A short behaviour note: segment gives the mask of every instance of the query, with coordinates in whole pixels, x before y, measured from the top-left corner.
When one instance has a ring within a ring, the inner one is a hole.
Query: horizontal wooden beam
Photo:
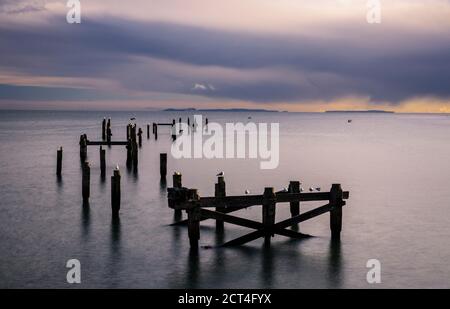
[[[243,209],[248,208],[246,207],[235,207],[237,208],[232,208],[222,209],[221,212],[224,213],[229,213],[237,211]],[[189,222],[188,221],[187,219],[179,221],[170,224],[170,226],[176,226],[185,225]],[[201,218],[200,222],[208,219],[210,218]]]
[[[173,126],[173,123],[157,123],[158,126]]]
[[[221,197],[204,197],[200,198],[199,203],[199,207],[205,208],[212,207],[235,208],[243,208],[253,206],[262,205],[264,201],[263,195],[245,195],[241,196],[230,196],[219,198]],[[286,193],[277,193],[275,199],[276,203],[293,202],[318,201],[328,201],[330,198],[330,192],[297,193]],[[345,191],[343,194],[343,199],[349,199],[349,192]]]
[[[129,143],[126,141],[112,141],[108,143],[107,141],[87,141],[87,146],[96,146],[100,145],[105,146],[111,145],[112,146],[123,145],[125,146]]]

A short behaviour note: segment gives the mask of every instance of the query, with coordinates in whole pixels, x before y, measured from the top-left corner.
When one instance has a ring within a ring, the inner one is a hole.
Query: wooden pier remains
[[[185,222],[188,226],[190,243],[192,247],[198,247],[198,241],[200,237],[200,221],[208,219],[216,219],[216,227],[220,228],[223,222],[254,229],[255,231],[219,245],[223,247],[241,245],[262,237],[265,239],[265,244],[270,244],[270,240],[275,234],[298,239],[304,238],[309,236],[287,228],[326,213],[330,212],[330,227],[333,240],[339,240],[342,227],[342,207],[346,204],[344,200],[349,198],[349,191],[343,191],[340,184],[333,184],[329,192],[313,192],[305,193],[297,192],[297,182],[291,182],[291,190],[276,192],[271,187],[265,188],[263,195],[221,196],[219,188],[214,197],[200,197],[196,189],[177,187],[168,188],[168,206],[173,209],[186,211],[188,218]],[[227,214],[233,211],[254,206],[262,206],[262,222],[255,221]],[[276,208],[278,203],[289,203],[291,207],[291,217],[279,222],[275,221]],[[300,214],[299,202],[328,201],[325,205]],[[220,177],[215,187],[219,187],[222,181]]]

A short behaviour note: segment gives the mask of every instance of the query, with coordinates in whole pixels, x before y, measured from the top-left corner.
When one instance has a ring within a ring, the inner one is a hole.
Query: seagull
[[[245,190],[245,194],[247,195],[251,193],[250,192],[249,190]]]
[[[133,117],[129,119],[132,120],[132,121],[137,119],[134,117]]]
[[[288,190],[285,186],[285,188],[283,188],[281,192],[285,192],[284,193],[288,192]]]
[[[119,165],[117,163],[116,168],[116,170],[119,170]]]
[[[318,187],[317,186],[316,191],[320,192],[322,190],[320,189],[322,188]]]
[[[177,176],[182,174],[179,172],[174,172],[174,175],[178,175]]]
[[[313,186],[312,188],[311,186],[309,189],[310,192],[313,192],[314,190]]]
[[[224,172],[222,171],[215,176],[224,176]]]
[[[304,188],[302,187],[300,187],[300,192],[303,192],[304,190]]]

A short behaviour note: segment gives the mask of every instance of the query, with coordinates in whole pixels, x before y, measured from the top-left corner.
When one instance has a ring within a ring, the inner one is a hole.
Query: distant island
[[[168,108],[161,111],[170,112],[274,112],[278,113],[279,111],[275,110],[259,109],[247,109],[241,108],[221,109],[206,109],[186,108]]]
[[[328,110],[330,111],[326,111],[326,113],[394,113],[394,111],[376,110]]]

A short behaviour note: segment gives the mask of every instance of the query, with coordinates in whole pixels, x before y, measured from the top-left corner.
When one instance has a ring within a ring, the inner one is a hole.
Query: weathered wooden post
[[[61,176],[62,172],[62,165],[63,151],[63,147],[61,146],[57,151],[57,163],[56,174],[59,178]]]
[[[209,122],[208,118],[206,118],[205,121],[205,125],[208,126]]]
[[[102,140],[105,141],[106,139],[106,118],[103,118],[102,125]]]
[[[198,242],[200,238],[200,226],[201,214],[199,206],[195,203],[200,199],[198,194],[197,189],[189,189],[188,194],[188,198],[192,203],[187,210],[188,220],[188,232],[190,244],[191,248],[198,248]]]
[[[100,164],[101,174],[101,178],[104,178],[106,174],[106,151],[101,145],[100,147]]]
[[[108,118],[107,125],[107,140],[109,146],[111,142],[112,131],[111,133],[111,118]]]
[[[83,203],[87,203],[89,202],[90,192],[90,166],[88,161],[84,162],[82,169],[82,191]]]
[[[190,126],[190,119],[188,116],[187,120],[187,124],[189,128]]]
[[[131,139],[128,139],[126,147],[127,151],[127,155],[126,164],[127,168],[131,168],[132,164],[132,143]]]
[[[155,140],[159,139],[158,138],[158,126],[155,122],[154,125],[154,132]]]
[[[296,216],[300,214],[300,202],[298,201],[296,202],[290,202],[290,212],[292,217]],[[300,182],[298,181],[290,181],[289,188],[289,193],[300,193]],[[298,229],[298,224],[296,224],[291,227]]]
[[[126,131],[126,137],[128,141],[130,138],[131,124],[127,124]]]
[[[182,188],[182,174],[177,172],[176,171],[173,175],[173,188]],[[179,216],[180,218],[182,213],[181,209],[175,209],[175,217],[179,218]]]
[[[273,187],[266,187],[264,191],[262,208],[263,214],[262,213],[263,224],[265,228],[269,228],[271,226],[275,223],[275,213],[276,203],[274,189]],[[270,244],[270,238],[275,234],[271,233],[266,233],[264,239],[265,237],[265,244],[268,245]]]
[[[225,197],[226,195],[226,184],[224,178],[224,176],[218,176],[218,181],[215,185],[215,197],[220,198]],[[223,220],[217,219],[216,222],[216,230],[221,231],[223,231],[224,227],[224,223]],[[216,211],[219,212],[224,212],[224,207],[216,207]]]
[[[147,139],[150,139],[150,124],[147,124]]]
[[[343,196],[343,192],[340,184],[333,184],[330,193],[330,204],[331,208],[330,213],[330,227],[332,236],[332,240],[340,241],[340,235],[342,228],[342,216]]]
[[[177,120],[173,119],[172,124],[172,126],[175,126],[176,121]]]
[[[142,136],[143,132],[141,128],[140,127],[137,134],[138,136],[139,147],[142,147]]]
[[[160,153],[160,175],[161,179],[162,179],[166,178],[167,172],[167,153]]]
[[[121,200],[121,177],[119,167],[117,166],[113,173],[113,176],[111,176],[111,204],[112,214],[113,218],[117,218],[119,217],[119,213]]]
[[[79,141],[80,149],[80,158],[83,163],[86,159],[87,155],[87,138],[86,134],[82,134],[84,135],[80,135],[80,143]]]

